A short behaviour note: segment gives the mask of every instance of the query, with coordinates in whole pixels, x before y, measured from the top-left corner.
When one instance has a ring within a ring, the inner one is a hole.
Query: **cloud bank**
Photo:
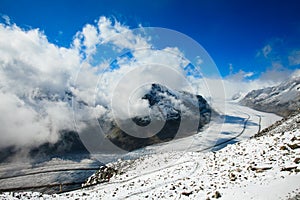
[[[0,149],[12,146],[19,148],[29,148],[36,147],[46,142],[54,143],[58,140],[61,130],[74,130],[76,125],[80,128],[85,124],[74,124],[74,102],[76,106],[76,111],[80,119],[98,118],[103,117],[112,118],[114,114],[110,112],[112,99],[116,97],[113,91],[118,87],[123,87],[117,99],[122,99],[130,97],[133,102],[130,106],[131,111],[126,110],[128,106],[128,101],[119,101],[115,107],[120,117],[132,117],[132,112],[136,115],[148,113],[149,104],[140,98],[148,88],[146,83],[160,82],[178,90],[185,90],[202,95],[207,98],[231,98],[234,94],[241,92],[245,93],[251,90],[267,86],[275,83],[261,79],[246,81],[245,78],[253,75],[242,71],[224,78],[210,76],[205,78],[193,75],[194,71],[182,50],[176,47],[172,46],[159,49],[155,49],[150,36],[144,35],[142,31],[136,32],[116,21],[111,20],[105,17],[100,17],[96,24],[87,24],[75,35],[72,43],[69,48],[59,47],[49,42],[46,35],[38,29],[25,30],[14,24],[10,24],[10,20],[6,16],[6,23],[0,24],[0,113]],[[299,52],[294,52],[289,59],[292,64],[298,64]],[[194,65],[205,66],[205,59],[198,58]],[[223,89],[217,86],[221,81],[225,87],[226,97],[215,95],[224,93]],[[269,55],[272,47],[264,49],[264,56]],[[179,103],[174,100],[174,105]],[[270,73],[266,72],[265,76]]]

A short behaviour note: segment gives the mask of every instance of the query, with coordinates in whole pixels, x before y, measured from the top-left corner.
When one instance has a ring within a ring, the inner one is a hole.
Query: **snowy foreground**
[[[16,193],[5,193],[0,195],[0,199],[27,199],[27,197],[34,199],[124,199],[155,199],[159,198],[166,199],[212,199],[216,198],[223,199],[287,199],[300,193],[300,114],[291,118],[272,129],[263,136],[244,140],[235,144],[226,147],[216,152],[206,152],[178,151],[148,155],[139,158],[134,160],[121,160],[109,164],[111,167],[119,169],[121,173],[111,178],[109,182],[100,184],[63,194],[45,195],[36,192]]]

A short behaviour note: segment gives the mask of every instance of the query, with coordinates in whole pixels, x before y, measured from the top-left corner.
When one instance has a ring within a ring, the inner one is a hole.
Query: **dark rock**
[[[186,196],[190,196],[193,192],[191,191],[189,192],[182,192],[181,194]]]
[[[256,173],[260,173],[265,171],[268,170],[272,169],[272,167],[260,167],[250,166],[249,168],[251,169],[249,170],[256,171]]]
[[[300,193],[299,193],[294,196],[287,199],[288,200],[300,200]]]
[[[298,168],[296,167],[298,166],[292,166],[288,167],[284,167],[280,170],[283,171],[292,171]]]
[[[229,177],[230,181],[235,181],[237,178],[235,174],[231,173],[230,172]]]
[[[285,146],[282,146],[281,145],[280,150],[287,150],[289,149]]]
[[[291,140],[291,142],[293,142],[297,140],[300,140],[300,139],[294,136]]]
[[[300,162],[300,158],[299,157],[297,158],[293,161],[297,164],[299,164]]]
[[[287,144],[292,150],[300,148],[300,145],[298,144]]]
[[[212,197],[213,198],[217,198],[215,199],[221,198],[221,193],[217,191],[216,191]]]

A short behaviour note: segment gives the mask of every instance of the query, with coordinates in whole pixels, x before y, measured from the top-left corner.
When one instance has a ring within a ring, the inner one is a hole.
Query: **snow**
[[[295,195],[300,192],[300,163],[296,160],[300,158],[300,148],[296,148],[300,141],[300,114],[292,117],[260,137],[248,138],[259,131],[259,122],[261,130],[280,118],[276,115],[260,112],[232,103],[227,103],[224,115],[231,116],[235,118],[228,118],[223,125],[216,119],[203,133],[186,138],[178,139],[166,144],[152,146],[145,149],[156,153],[140,156],[129,160],[123,159],[107,164],[121,172],[114,176],[107,182],[66,193],[50,195],[35,192],[19,193],[6,193],[0,194],[0,199],[43,199],[145,199],[204,199],[218,197],[222,199],[286,199]],[[220,150],[213,152],[208,149],[203,151],[199,149],[217,143],[216,138],[224,139],[240,134],[247,121],[243,134],[235,140],[236,144],[230,144]],[[228,131],[233,134],[221,134]],[[128,158],[134,158],[133,154]]]
[[[254,90],[248,93],[240,102],[243,104],[253,108],[270,112],[276,113],[282,116],[287,116],[292,113],[298,111],[300,94],[299,92],[300,84],[300,76],[295,76],[293,77],[287,77],[287,80],[283,82],[276,86],[264,88],[265,89]]]
[[[52,160],[40,163],[33,164],[29,162],[12,163],[0,164],[0,188],[3,189],[15,188],[33,186],[38,186],[43,185],[76,182],[85,180],[86,176],[90,176],[93,172],[95,168],[99,167],[99,162],[91,159],[84,159],[80,161],[76,161],[61,159],[53,158]],[[42,188],[41,191],[49,192],[53,192],[53,190],[57,192],[60,190],[51,189],[47,190]],[[90,169],[92,170],[80,170],[83,169]],[[70,171],[66,171],[67,168]]]
[[[274,199],[278,199],[282,198],[286,199],[289,197],[293,197],[287,192],[290,191],[294,191],[298,190],[298,193],[300,192],[299,176],[291,175],[284,178],[274,180],[270,183],[267,185],[252,183],[247,185],[243,188],[239,187],[234,187],[230,189],[224,190],[224,196],[222,196],[222,199],[226,200],[239,199],[252,199],[259,200]]]
[[[300,177],[298,173],[294,171],[282,171],[282,169],[292,166],[296,166],[299,170],[299,165],[294,162],[295,158],[300,156],[299,149],[280,150],[281,145],[293,144],[292,138],[296,138],[300,139],[300,129],[282,133],[279,126],[278,132],[257,138],[249,139],[233,145],[229,145],[219,151],[203,153],[199,152],[178,152],[149,155],[133,161],[120,161],[123,162],[129,162],[130,167],[124,168],[124,174],[116,176],[109,183],[98,185],[82,190],[82,191],[90,194],[92,198],[112,198],[121,199],[130,197],[130,199],[140,199],[148,197],[161,198],[165,199],[172,198],[205,199],[213,196],[216,191],[220,192],[222,199],[239,199],[243,198],[248,199],[275,199],[287,197],[288,193],[300,188]],[[78,192],[72,192],[73,195],[78,195]],[[118,161],[114,166],[119,166]],[[188,198],[183,194],[189,194]]]
[[[166,143],[157,145],[150,146],[145,148],[146,152],[155,152],[188,151],[208,151],[212,150],[211,146],[212,147],[218,143],[223,141],[228,140],[238,135],[243,131],[244,127],[245,120],[248,119],[245,130],[244,130],[243,134],[234,140],[236,142],[249,138],[259,131],[259,123],[261,126],[261,130],[269,126],[281,118],[274,114],[260,112],[244,106],[241,106],[233,102],[227,102],[224,110],[224,104],[217,102],[214,105],[214,109],[216,109],[222,116],[214,119],[203,131],[198,134],[192,136],[179,139]]]

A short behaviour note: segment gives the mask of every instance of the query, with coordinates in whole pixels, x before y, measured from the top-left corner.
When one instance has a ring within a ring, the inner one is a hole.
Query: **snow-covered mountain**
[[[173,197],[174,198],[205,199],[209,198],[232,199],[248,199],[252,198],[261,199],[270,199],[287,198],[297,194],[297,189],[299,189],[300,156],[300,113],[289,118],[278,122],[276,127],[264,132],[264,134],[227,147],[217,152],[212,152],[204,154],[194,152],[186,153],[172,153],[148,156],[132,161],[120,161],[109,164],[107,169],[102,167],[99,171],[97,178],[103,181],[100,185],[85,189],[81,192],[73,192],[69,195],[74,195],[74,197],[80,197],[82,193],[86,193],[90,198],[110,198],[128,197],[131,199],[150,198],[152,197],[166,199]],[[88,180],[90,184],[96,179],[95,174]],[[159,161],[156,166],[154,161]],[[102,183],[109,181],[111,183]],[[109,180],[105,179],[110,176]]]
[[[275,113],[280,116],[287,116],[294,112],[299,111],[300,105],[300,76],[296,77],[293,77],[287,80],[276,86],[264,88],[265,89],[254,90],[248,93],[240,102],[243,105],[262,111]]]
[[[152,84],[150,90],[141,98],[148,102],[150,110],[155,114],[157,124],[166,122],[160,132],[153,136],[145,138],[139,137],[134,137],[122,130],[112,118],[99,118],[99,122],[101,125],[108,124],[110,128],[107,132],[107,138],[116,145],[128,151],[130,151],[153,144],[164,142],[174,139],[177,133],[182,120],[193,123],[195,119],[198,124],[198,129],[192,130],[193,132],[186,130],[186,134],[180,136],[183,137],[197,133],[205,125],[211,121],[211,115],[215,113],[204,98],[199,95],[194,95],[187,92],[178,91],[174,91],[158,84]],[[29,158],[39,159],[50,158],[57,156],[64,156],[75,153],[84,154],[88,153],[87,149],[83,145],[77,132],[72,130],[60,130],[59,138],[53,143],[47,142],[27,150]],[[72,92],[68,91],[60,95],[56,94],[56,95],[38,90],[37,90],[31,94],[29,99],[35,104],[39,105],[46,101],[49,102],[63,102],[71,105],[74,95]],[[0,162],[10,160],[12,157],[17,156],[19,152],[25,150],[12,146],[0,149]],[[138,115],[128,119],[122,120],[123,125],[130,124],[127,122],[131,121],[135,122],[138,126],[146,126],[155,120],[149,116],[138,116]],[[78,101],[79,107],[86,108],[91,105],[83,101]]]
[[[98,172],[91,176],[87,185],[99,182],[99,184],[82,189],[62,194],[47,195],[36,192],[10,193],[4,193],[0,194],[0,198],[15,199],[19,198],[44,199],[122,199],[126,198],[131,199],[237,199],[286,199],[294,197],[299,194],[300,182],[300,114],[297,114],[287,119],[282,120],[270,129],[265,131],[264,134],[230,145],[216,152],[209,152],[205,153],[197,152],[170,152],[143,156],[134,160],[121,160],[108,164],[107,167],[101,167]]]
[[[216,114],[215,113],[204,98],[199,95],[194,95],[187,92],[178,91],[174,91],[168,88],[158,84],[152,84],[150,90],[141,99],[147,100],[149,104],[150,112],[154,113],[153,117],[147,116],[135,116],[131,119],[120,120],[119,122],[125,127],[131,120],[140,126],[145,126],[153,122],[154,125],[164,123],[162,129],[155,135],[148,137],[135,137],[125,132],[114,122],[106,137],[117,146],[125,150],[130,151],[150,145],[165,142],[174,139],[177,135],[181,122],[185,120],[185,123],[193,125],[196,121],[196,128],[186,127],[186,130],[182,130],[183,134],[178,137],[179,138],[189,136],[198,133],[203,127],[205,125],[210,122],[212,114]],[[107,121],[103,122],[107,124]]]

